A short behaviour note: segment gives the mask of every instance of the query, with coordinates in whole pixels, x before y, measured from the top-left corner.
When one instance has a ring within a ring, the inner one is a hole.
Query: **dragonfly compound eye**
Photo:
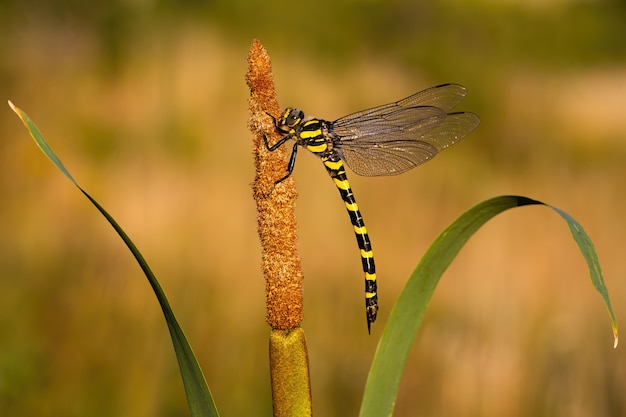
[[[303,120],[304,116],[304,115],[303,111],[296,109],[291,109],[287,115],[284,123],[290,127],[293,127],[298,124]]]

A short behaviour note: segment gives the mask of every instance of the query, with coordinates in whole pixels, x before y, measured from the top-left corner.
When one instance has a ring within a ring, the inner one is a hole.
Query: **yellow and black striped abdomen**
[[[334,182],[343,200],[352,224],[360,251],[363,269],[365,276],[365,301],[367,322],[369,333],[371,325],[376,319],[378,308],[377,286],[376,279],[376,271],[371,242],[362,216],[358,207],[348,180],[343,162],[335,152],[329,152],[321,158],[326,168]]]
[[[359,248],[365,277],[365,300],[367,324],[369,333],[372,324],[376,319],[378,308],[376,273],[371,243],[362,217],[347,178],[344,165],[336,150],[334,149],[333,136],[328,135],[328,122],[316,119],[312,119],[303,122],[299,125],[296,138],[297,145],[301,146],[320,157],[340,193],[345,205],[353,227]]]

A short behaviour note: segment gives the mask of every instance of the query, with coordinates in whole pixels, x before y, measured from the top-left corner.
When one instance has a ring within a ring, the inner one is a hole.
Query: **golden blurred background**
[[[325,416],[356,416],[370,362],[390,310],[411,271],[434,238],[461,213],[482,200],[501,194],[520,194],[555,205],[573,215],[594,239],[618,319],[626,317],[625,298],[626,58],[626,4],[622,1],[445,1],[255,2],[247,0],[194,2],[116,0],[108,2],[2,0],[0,4],[0,91],[32,117],[78,182],[108,209],[134,240],[158,276],[199,359],[222,416],[271,416],[263,281],[250,183],[253,177],[251,135],[247,129],[246,53],[254,37],[260,39],[271,55],[281,106],[297,106],[311,115],[332,120],[358,110],[396,100],[433,85],[451,81],[467,86],[470,95],[459,108],[477,113],[483,122],[475,132],[428,164],[399,177],[365,178],[350,177],[373,242],[378,269],[381,312],[370,337],[366,332],[360,260],[351,227],[337,191],[316,157],[300,152],[295,172],[300,195],[297,208],[305,285],[305,328],[309,346],[315,414]],[[167,328],[150,287],[122,242],[90,203],[44,158],[8,106],[0,114],[0,231],[0,416],[187,416],[187,406]],[[614,351],[610,323],[598,294],[589,282],[586,265],[561,218],[545,207],[527,207],[504,213],[478,232],[447,271],[432,301],[403,378],[395,416],[626,416],[626,357],[623,346]]]

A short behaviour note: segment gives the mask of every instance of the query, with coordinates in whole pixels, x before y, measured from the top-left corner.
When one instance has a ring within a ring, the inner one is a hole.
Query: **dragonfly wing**
[[[402,173],[434,157],[438,151],[434,146],[426,142],[401,140],[394,140],[371,145],[367,148],[363,147],[345,147],[338,150],[340,156],[344,161],[356,174],[366,176],[393,175]]]
[[[456,84],[445,84],[426,89],[399,101],[357,112],[341,118],[332,123],[336,126],[347,128],[352,125],[356,125],[376,119],[398,110],[417,107],[435,107],[447,112],[457,105],[464,99],[467,94],[467,90],[463,86]]]
[[[437,153],[462,139],[479,124],[479,119],[475,114],[465,112],[447,114],[440,109],[429,107],[418,107],[396,112],[397,123],[371,122],[349,128],[335,128],[333,132],[339,136],[336,146],[339,155],[356,174],[367,176],[392,175],[399,174],[411,169],[433,158]],[[430,115],[423,118],[423,114]]]
[[[466,88],[458,84],[442,84],[444,85],[435,86],[414,94],[398,102],[397,105],[404,107],[429,106],[438,107],[447,112],[462,102],[467,95],[467,91]]]
[[[386,113],[370,118],[361,118],[357,121],[345,124],[333,123],[333,132],[339,136],[341,143],[346,145],[360,143],[378,143],[386,139],[392,140],[396,137],[408,136],[419,137],[442,122],[447,115],[445,111],[439,108],[430,106],[422,106],[420,107],[397,107],[389,108]]]

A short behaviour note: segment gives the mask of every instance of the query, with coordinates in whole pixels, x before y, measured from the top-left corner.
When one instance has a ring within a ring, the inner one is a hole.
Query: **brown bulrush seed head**
[[[274,329],[288,330],[298,327],[303,318],[302,301],[302,286],[303,276],[297,247],[296,222],[294,210],[297,194],[294,181],[291,177],[275,186],[273,182],[285,175],[286,165],[286,153],[283,146],[271,153],[265,146],[264,134],[271,145],[280,139],[280,135],[276,132],[272,119],[267,113],[277,116],[280,112],[271,71],[271,62],[268,54],[259,41],[255,40],[249,52],[246,80],[250,89],[249,108],[250,115],[248,126],[254,136],[255,179],[252,185],[253,195],[257,205],[258,219],[258,231],[262,248],[262,268],[266,283],[267,322]]]

